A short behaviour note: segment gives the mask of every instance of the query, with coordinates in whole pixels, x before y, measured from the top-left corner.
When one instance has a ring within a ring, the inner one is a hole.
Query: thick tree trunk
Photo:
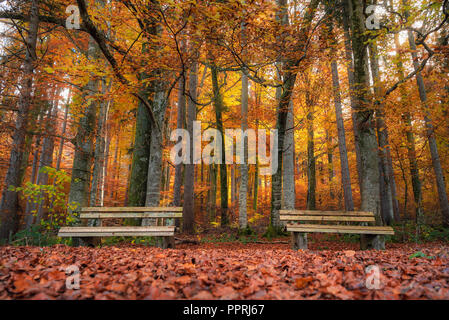
[[[57,113],[58,101],[54,101],[53,105],[50,107],[46,121],[47,125],[47,130],[46,135],[43,140],[37,180],[37,185],[48,185],[48,174],[41,171],[45,167],[52,167],[53,162],[54,144],[54,137],[50,134],[55,130],[54,126],[55,120]],[[47,200],[43,200],[38,207],[37,214],[37,218],[34,222],[39,224],[41,220],[45,218],[46,213],[44,209],[45,201]]]
[[[148,172],[147,183],[146,206],[159,206],[160,200],[161,183],[162,173],[162,131],[166,108],[165,95],[165,90],[161,87],[157,87],[155,93],[154,102],[152,106],[153,113],[158,123],[158,127],[153,125],[151,129],[150,148],[150,158]]]
[[[362,178],[361,159],[359,143],[359,136],[357,128],[355,112],[357,106],[356,101],[354,83],[355,83],[354,76],[354,61],[352,52],[352,48],[350,32],[350,13],[352,9],[352,5],[349,0],[343,0],[343,17],[342,17],[344,33],[344,37],[345,57],[347,62],[347,66],[348,82],[350,91],[349,93],[351,109],[352,109],[351,116],[353,127],[354,141],[354,145],[356,156],[356,163],[358,178],[358,186],[360,191],[362,184]]]
[[[33,75],[36,58],[36,47],[39,23],[39,0],[31,0],[31,7],[29,17],[28,33],[25,44],[26,50],[26,55],[23,67],[23,74],[18,105],[18,109],[12,141],[12,146],[8,170],[6,174],[4,188],[0,205],[0,218],[1,222],[0,231],[0,240],[9,241],[11,236],[18,230],[19,224],[19,217],[17,213],[18,200],[18,196],[17,192],[9,190],[10,187],[19,187],[21,173],[20,167],[22,163],[25,143],[26,133],[28,125],[28,118],[31,105],[33,82]]]
[[[86,108],[81,118],[80,118],[75,139],[75,150],[73,163],[71,183],[69,195],[69,203],[74,203],[79,207],[84,207],[88,205],[89,197],[89,189],[91,177],[91,168],[93,156],[93,148],[94,128],[96,120],[97,101],[91,101],[90,101]],[[87,55],[90,60],[95,60],[99,58],[99,49],[95,41],[90,36],[88,47],[88,51]],[[88,82],[84,95],[84,96],[95,94],[98,90],[98,80],[92,79]]]
[[[367,42],[365,24],[364,8],[362,0],[350,0],[352,7],[350,12],[352,24],[352,46],[354,57],[354,84],[356,103],[355,115],[356,121],[356,128],[359,140],[362,179],[361,192],[362,199],[361,210],[375,213],[377,225],[381,225],[382,221],[380,213],[379,174],[379,169],[376,137],[374,119],[373,120],[374,113],[370,107],[372,102],[366,89],[369,87],[368,60],[366,44]],[[361,236],[362,240],[361,245],[362,249],[372,248],[379,249],[384,249],[385,244],[382,236]]]
[[[272,188],[271,197],[271,203],[270,226],[275,229],[281,228],[279,212],[281,208],[282,200],[282,182],[284,141],[286,130],[289,106],[297,75],[296,71],[291,71],[296,68],[303,60],[289,60],[283,62],[282,89],[282,93],[279,100],[276,129],[278,130],[278,137],[277,150],[278,154],[277,159],[278,163],[277,170],[272,176],[271,183]],[[304,22],[299,34],[300,40],[300,44],[298,47],[298,51],[302,51],[305,49],[306,43],[311,27],[313,18],[319,2],[316,0],[312,0],[305,11]],[[277,2],[279,7],[285,6],[286,2],[282,0]]]
[[[291,210],[295,209],[295,179],[294,172],[294,108],[293,101],[290,101],[289,108],[286,125],[287,129],[285,139],[284,155],[283,164],[283,185],[284,205],[284,209]]]
[[[144,206],[146,197],[148,172],[150,155],[151,127],[151,119],[150,112],[144,104],[143,102],[139,101],[137,109],[136,120],[136,125],[133,149],[131,169],[128,193],[128,206]],[[141,95],[148,100],[151,95],[151,90],[149,84],[146,84],[145,88],[142,88]],[[141,80],[145,79],[146,75],[141,75]]]
[[[194,152],[194,146],[193,142],[196,137],[194,137],[194,131],[193,127],[197,112],[196,108],[198,77],[197,73],[198,71],[198,67],[197,62],[194,62],[191,67],[189,74],[189,93],[187,109],[187,123],[186,128],[189,134],[190,144],[190,156],[189,163],[184,166],[184,171],[185,175],[184,180],[184,194],[183,217],[183,231],[187,233],[193,233],[194,231],[195,208],[194,193],[194,179],[195,175]]]

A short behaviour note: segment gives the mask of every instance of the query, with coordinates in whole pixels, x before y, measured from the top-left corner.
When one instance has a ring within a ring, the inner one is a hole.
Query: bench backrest
[[[81,219],[99,219],[122,218],[167,218],[171,219],[176,218],[182,218],[182,214],[183,208],[181,207],[86,207],[82,208],[81,207],[80,216]]]
[[[371,212],[353,211],[349,212],[339,211],[323,211],[301,210],[280,210],[280,220],[287,222],[353,222],[375,222],[375,218],[373,213]]]

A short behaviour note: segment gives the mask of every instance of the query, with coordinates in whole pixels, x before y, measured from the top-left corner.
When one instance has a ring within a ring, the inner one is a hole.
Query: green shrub
[[[62,244],[71,245],[71,238],[65,238],[65,239],[58,237],[53,234],[46,231],[47,230],[42,230],[42,226],[34,225],[29,229],[23,230],[16,233],[13,237],[12,245],[21,246],[51,246],[57,244]]]

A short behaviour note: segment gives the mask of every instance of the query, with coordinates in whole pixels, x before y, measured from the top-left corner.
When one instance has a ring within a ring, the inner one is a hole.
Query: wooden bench
[[[352,212],[336,211],[322,211],[300,210],[280,210],[280,220],[287,223],[286,228],[288,232],[292,232],[293,246],[293,250],[303,249],[307,249],[307,233],[326,233],[349,234],[384,235],[394,235],[394,229],[388,226],[360,225],[361,223],[370,224],[375,224],[375,217],[372,212],[350,211]],[[358,223],[359,225],[351,225],[351,223]],[[341,223],[345,223],[343,226]],[[300,223],[305,222],[305,224]]]
[[[120,236],[144,236],[161,237],[163,242],[159,245],[163,248],[174,248],[174,238],[175,230],[174,219],[178,218],[182,218],[183,207],[86,207],[80,209],[80,216],[83,226],[69,227],[61,227],[57,236],[62,237],[83,238],[83,242],[92,243],[94,238]],[[155,226],[102,226],[102,219],[114,219],[119,218],[132,219],[130,218],[141,219],[154,218],[157,222]],[[99,220],[99,226],[85,226],[87,219],[92,219]]]

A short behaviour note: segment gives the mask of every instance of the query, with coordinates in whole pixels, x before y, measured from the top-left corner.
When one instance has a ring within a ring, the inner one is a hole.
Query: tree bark
[[[192,234],[194,231],[195,207],[194,194],[194,179],[195,175],[194,154],[194,139],[195,139],[193,130],[194,122],[196,119],[196,112],[197,114],[196,105],[197,96],[198,74],[197,76],[198,68],[197,62],[195,61],[190,68],[189,77],[189,93],[187,109],[187,123],[186,128],[189,134],[190,144],[189,146],[190,150],[190,156],[189,163],[184,166],[185,177],[184,178],[184,194],[183,217],[183,231]]]
[[[281,208],[282,196],[282,174],[283,170],[282,166],[283,160],[284,144],[289,105],[296,80],[297,72],[292,70],[297,68],[304,59],[289,59],[283,62],[282,93],[279,100],[276,129],[278,130],[278,141],[277,145],[278,159],[278,166],[277,170],[272,176],[272,181],[270,226],[275,229],[281,228],[279,212]],[[300,43],[297,49],[298,52],[304,52],[311,27],[313,18],[319,2],[318,0],[312,0],[305,11],[304,22],[299,32]],[[278,1],[278,6],[285,6],[286,2]]]
[[[309,97],[310,93],[306,91],[306,104],[308,109],[307,118],[307,177],[308,181],[307,196],[307,210],[316,210],[316,161],[314,149],[314,107]]]
[[[185,78],[181,77],[179,81],[178,97],[177,108],[177,129],[183,129],[183,125],[185,120],[185,113],[186,99],[184,89],[185,91]],[[177,164],[175,170],[174,191],[173,202],[174,206],[181,206],[181,193],[183,164]]]
[[[69,196],[69,203],[75,203],[79,208],[88,206],[89,196],[89,189],[91,177],[91,168],[93,157],[93,148],[94,128],[96,120],[97,101],[92,100],[88,104],[83,113],[79,121],[74,145],[75,149],[72,172],[71,182]],[[88,50],[87,55],[90,60],[95,60],[99,58],[100,52],[98,46],[92,37],[89,37]],[[88,83],[84,91],[84,97],[98,92],[98,80],[91,78]]]
[[[248,228],[247,209],[248,181],[248,139],[245,134],[243,138],[244,148],[244,157],[243,162],[240,166],[240,173],[241,181],[240,179],[239,198],[239,228],[242,230]],[[241,114],[242,118],[241,127],[243,133],[247,132],[248,126],[248,81],[247,70],[244,68],[242,71],[242,75],[241,106]]]
[[[336,117],[338,137],[339,151],[341,167],[341,177],[344,195],[345,211],[353,211],[354,207],[352,194],[350,174],[348,157],[347,156],[346,138],[342,110],[340,90],[340,86],[337,62],[334,59],[331,64],[333,87],[334,102]]]
[[[362,178],[361,159],[359,143],[359,136],[357,128],[355,112],[357,106],[356,103],[355,90],[354,86],[355,82],[354,75],[354,61],[352,52],[352,48],[350,30],[350,13],[352,9],[352,5],[349,0],[343,0],[343,14],[342,18],[344,33],[344,38],[345,56],[347,64],[347,69],[349,89],[349,93],[351,109],[351,116],[353,128],[354,140],[354,145],[356,156],[356,165],[358,177],[358,186],[360,191],[362,184]]]
[[[28,125],[28,118],[32,102],[33,76],[36,58],[36,46],[38,34],[39,22],[39,0],[31,0],[31,7],[29,17],[28,33],[25,44],[26,50],[26,55],[23,67],[23,74],[18,105],[18,109],[12,141],[12,146],[8,170],[6,174],[4,188],[0,205],[0,218],[1,222],[0,231],[0,240],[9,241],[11,236],[18,230],[19,224],[19,217],[17,213],[18,200],[18,196],[17,192],[9,190],[10,187],[19,187],[21,174],[20,169],[21,164],[22,164],[26,133]]]
[[[228,194],[227,175],[227,171],[225,145],[225,139],[222,139],[222,160],[220,166],[220,193],[221,205],[220,209],[221,221],[221,226],[225,226],[229,224],[228,215]],[[218,71],[217,67],[213,64],[211,68],[212,81],[214,101],[214,106],[216,118],[217,129],[221,134],[222,137],[224,137],[224,131],[222,118],[222,114],[224,109],[224,105],[222,95],[221,96],[218,80]]]
[[[366,43],[367,43],[365,24],[364,7],[362,0],[350,0],[352,7],[350,12],[352,25],[352,46],[354,57],[354,69],[355,109],[356,129],[359,137],[358,144],[360,149],[361,171],[362,176],[361,195],[362,199],[361,210],[365,211],[374,212],[376,219],[376,225],[382,225],[382,219],[380,214],[379,173],[377,146],[374,121],[373,117],[374,113],[370,107],[372,102],[367,91],[369,87],[368,60]],[[361,245],[362,249],[372,248],[379,249],[384,249],[384,243],[383,236],[361,236]]]
[[[294,107],[292,99],[289,105],[289,109],[286,123],[287,129],[285,139],[284,155],[283,164],[283,185],[284,205],[284,209],[291,210],[295,209],[295,195],[294,152]]]
[[[446,189],[446,184],[444,175],[440,160],[439,153],[435,137],[434,127],[431,119],[427,102],[427,93],[423,77],[420,71],[416,75],[416,80],[418,88],[420,99],[423,105],[425,114],[424,119],[427,131],[428,140],[436,181],[438,192],[440,207],[444,226],[449,227],[449,204]],[[408,39],[412,57],[414,69],[417,70],[419,66],[417,53],[417,49],[414,36],[412,32],[408,30]]]
[[[379,153],[380,185],[382,217],[385,223],[389,225],[394,221],[398,221],[397,213],[394,212],[392,188],[391,184],[392,173],[388,170],[390,169],[388,159],[390,152],[388,133],[385,122],[385,117],[384,106],[381,100],[382,93],[379,64],[377,55],[378,55],[376,43],[370,43],[369,50],[371,73],[373,78],[376,109],[376,126],[378,139]]]

